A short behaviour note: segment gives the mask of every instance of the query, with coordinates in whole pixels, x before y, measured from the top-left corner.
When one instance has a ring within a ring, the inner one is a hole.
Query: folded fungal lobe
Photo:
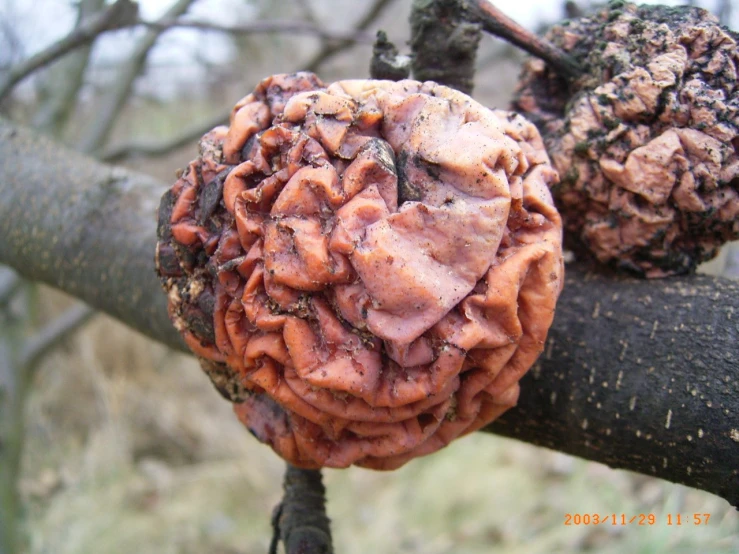
[[[324,85],[311,73],[270,76],[233,108],[229,127],[216,128],[202,138],[200,153],[161,201],[157,267],[169,297],[171,318],[219,390],[235,403],[235,412],[251,432],[290,462],[301,467],[345,467],[353,464],[380,469],[394,469],[414,457],[436,451],[458,436],[482,427],[517,403],[518,381],[541,353],[563,279],[560,220],[548,188],[557,180],[535,127],[518,115],[487,109],[465,95],[434,83],[357,80]]]

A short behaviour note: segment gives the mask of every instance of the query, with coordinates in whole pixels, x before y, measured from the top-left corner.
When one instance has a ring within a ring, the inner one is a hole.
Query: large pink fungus
[[[463,94],[434,83],[353,80],[326,86],[310,73],[268,77],[233,109],[229,128],[217,128],[202,138],[201,152],[161,201],[157,265],[169,296],[172,319],[221,392],[234,401],[238,416],[255,435],[293,464],[304,467],[359,465],[390,470],[417,456],[438,450],[456,437],[486,425],[517,402],[519,380],[541,353],[563,279],[560,220],[547,188],[557,180],[535,127],[518,115],[487,109]]]
[[[713,257],[724,242],[739,238],[739,68],[738,35],[721,27],[715,18],[703,9],[686,7],[642,6],[612,2],[610,7],[592,16],[553,27],[547,38],[577,59],[586,69],[582,78],[568,84],[539,61],[529,61],[524,70],[514,106],[538,125],[562,182],[554,193],[565,222],[569,246],[582,253],[591,252],[598,260],[651,277],[694,271],[698,264]]]

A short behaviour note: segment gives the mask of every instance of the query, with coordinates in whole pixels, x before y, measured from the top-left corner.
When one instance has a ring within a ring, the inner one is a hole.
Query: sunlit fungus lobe
[[[513,106],[538,125],[562,182],[552,191],[565,223],[567,244],[581,254],[591,253],[600,261],[650,277],[692,272],[698,264],[715,256],[723,242],[739,238],[739,107],[737,34],[721,27],[715,18],[703,9],[685,7],[643,6],[612,2],[610,7],[592,16],[567,22],[550,29],[548,39],[573,56],[584,68],[584,76],[569,85],[536,59],[526,63]]]
[[[541,353],[563,279],[560,220],[548,188],[557,180],[535,127],[518,115],[487,109],[460,92],[432,83],[353,80],[325,86],[312,73],[270,76],[234,107],[228,128],[217,128],[203,137],[199,154],[161,201],[157,267],[169,296],[171,318],[220,391],[234,402],[236,413],[253,434],[294,465],[306,467],[358,465],[390,470],[487,424],[516,403],[520,379]]]

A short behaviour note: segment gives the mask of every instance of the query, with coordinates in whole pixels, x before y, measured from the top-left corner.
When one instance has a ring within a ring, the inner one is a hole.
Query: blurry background
[[[57,292],[22,281],[0,266],[0,363],[27,376],[29,389],[18,402],[20,505],[0,504],[0,515],[18,510],[23,520],[21,553],[192,553],[239,554],[267,552],[271,509],[280,499],[283,462],[244,430],[193,360],[149,341],[103,315],[92,314]],[[196,154],[196,138],[226,117],[231,106],[266,75],[311,67],[325,80],[367,76],[372,37],[380,27],[407,54],[409,0],[140,0],[140,18],[147,21],[193,21],[226,27],[231,31],[138,26],[101,35],[91,48],[81,48],[23,80],[0,104],[1,115],[54,136],[69,147],[152,174],[166,182]],[[357,469],[324,471],[337,553],[415,552],[422,553],[678,552],[733,553],[739,551],[739,517],[727,502],[708,494],[493,436],[477,434],[390,474]],[[0,85],[10,71],[107,7],[105,0],[0,0]],[[486,36],[479,53],[475,98],[492,107],[507,107],[522,55],[497,40]],[[564,16],[565,7],[558,1],[519,0],[498,6],[529,28],[540,30]],[[565,514],[656,514],[654,526],[564,526]],[[234,32],[235,28],[276,20],[299,20],[304,32]],[[739,28],[739,4],[718,0],[695,3],[721,15],[734,28]],[[736,244],[704,270],[738,276]],[[711,514],[708,525],[667,526],[665,514]]]

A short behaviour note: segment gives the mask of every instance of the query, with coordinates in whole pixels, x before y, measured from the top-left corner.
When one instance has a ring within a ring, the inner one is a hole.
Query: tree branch
[[[163,29],[150,29],[139,39],[129,60],[120,69],[117,78],[110,88],[97,111],[98,116],[92,120],[90,127],[83,133],[83,137],[79,145],[79,150],[88,153],[98,152],[104,147],[116,121],[127,101],[133,84],[145,65],[149,53],[162,33]],[[161,21],[168,21],[181,15],[186,12],[194,0],[177,0],[161,19]]]
[[[25,406],[35,371],[41,361],[52,349],[79,329],[94,314],[87,306],[79,305],[71,308],[46,326],[30,340],[24,340],[24,332],[31,311],[28,290],[20,300],[25,303],[22,318],[9,317],[0,310],[0,320],[3,324],[0,336],[0,465],[3,469],[0,479],[0,512],[3,516],[0,520],[0,552],[20,552],[18,535],[19,515],[19,504],[17,484],[24,441]]]
[[[308,61],[295,70],[317,71],[321,65],[350,46],[357,43],[372,42],[371,36],[363,34],[367,29],[374,24],[384,11],[394,0],[377,0],[367,13],[351,30],[343,32],[331,32],[319,30],[311,23],[312,27],[305,26],[306,31],[311,28],[320,36],[336,40],[333,44],[327,43]],[[132,143],[113,148],[101,156],[104,161],[111,162],[117,162],[127,158],[138,156],[159,156],[167,153],[197,139],[214,127],[228,121],[231,108],[202,125],[193,126],[174,137],[161,142],[150,142]],[[259,29],[263,32],[279,31],[279,23],[264,21],[248,25],[233,28],[233,32],[248,32],[249,28]],[[229,30],[215,26],[215,30]],[[202,25],[195,21],[194,25]],[[282,22],[286,25],[291,22]]]
[[[83,303],[70,308],[40,330],[30,339],[25,342],[20,354],[20,365],[27,368],[32,375],[42,359],[57,346],[72,335],[95,315],[95,311]]]
[[[413,0],[410,21],[413,77],[420,81],[431,80],[470,94],[473,88],[477,48],[482,35],[480,24],[475,22],[464,0]]]
[[[77,47],[89,43],[102,33],[109,30],[121,28],[130,25],[136,18],[138,6],[130,0],[118,0],[98,16],[79,26],[66,37],[11,69],[6,77],[0,85],[0,101],[4,100],[16,84],[32,73],[54,61]]]
[[[69,118],[73,112],[77,102],[79,92],[84,82],[84,76],[90,59],[93,43],[89,42],[80,47],[75,51],[68,54],[51,67],[48,75],[44,82],[45,97],[33,118],[35,128],[41,129],[48,134],[60,137]],[[106,8],[104,0],[80,0],[78,8],[78,20],[75,28],[79,28]]]
[[[698,276],[653,281],[621,278],[568,267],[565,287],[543,355],[521,383],[522,393],[518,406],[488,427],[489,431],[611,465],[713,492],[739,507],[739,281]]]
[[[230,34],[249,34],[282,33],[299,34],[315,36],[325,40],[345,42],[349,44],[359,43],[372,44],[373,38],[371,34],[365,33],[360,30],[335,31],[321,28],[312,23],[294,20],[263,20],[232,26],[227,26],[205,21],[173,19],[154,22],[139,20],[136,24],[160,31],[172,29],[191,29],[220,32]]]
[[[300,469],[287,464],[283,485],[284,491],[283,499],[275,509],[272,517],[273,537],[268,554],[277,554],[279,542],[283,543],[286,554],[333,554],[330,522],[325,512],[325,489],[320,471]]]
[[[739,282],[696,275],[649,282],[620,277],[602,277],[571,268],[541,365],[524,381],[519,408],[508,413],[492,430],[603,462],[709,490],[737,504],[738,479],[739,387]],[[0,165],[0,259],[28,278],[44,281],[80,298],[157,340],[184,350],[166,315],[166,299],[154,274],[155,206],[167,186],[137,173],[107,167],[0,120],[0,159],[12,161]]]
[[[16,128],[0,118],[0,159],[6,160],[0,166],[0,263],[7,263],[23,276],[55,286],[152,337],[157,337],[171,346],[182,347],[181,340],[169,321],[166,312],[166,301],[155,274],[153,258],[156,242],[154,222],[159,197],[167,188],[165,184],[143,175],[96,163],[77,153],[64,149],[48,139],[36,136],[27,130]]]
[[[308,61],[303,65],[302,69],[307,71],[316,72],[321,65],[353,44],[351,41],[343,40],[333,43],[325,42],[318,52]],[[353,27],[352,33],[360,33],[370,28],[379,18],[387,7],[396,0],[375,0],[371,7],[365,14]]]
[[[137,157],[151,157],[162,156],[197,140],[216,126],[228,123],[228,115],[220,114],[202,123],[185,129],[178,135],[162,141],[149,141],[133,142],[112,148],[100,157],[104,161],[114,163],[125,159]]]
[[[532,33],[508,17],[488,0],[468,0],[470,9],[475,19],[479,21],[485,31],[501,38],[548,63],[560,76],[570,79],[575,78],[582,74],[582,70],[578,63],[569,55],[546,40]]]
[[[409,78],[411,66],[411,57],[404,55],[400,55],[396,47],[388,39],[385,31],[378,31],[375,43],[373,47],[373,54],[370,63],[370,78],[375,79],[380,79],[397,81]]]

